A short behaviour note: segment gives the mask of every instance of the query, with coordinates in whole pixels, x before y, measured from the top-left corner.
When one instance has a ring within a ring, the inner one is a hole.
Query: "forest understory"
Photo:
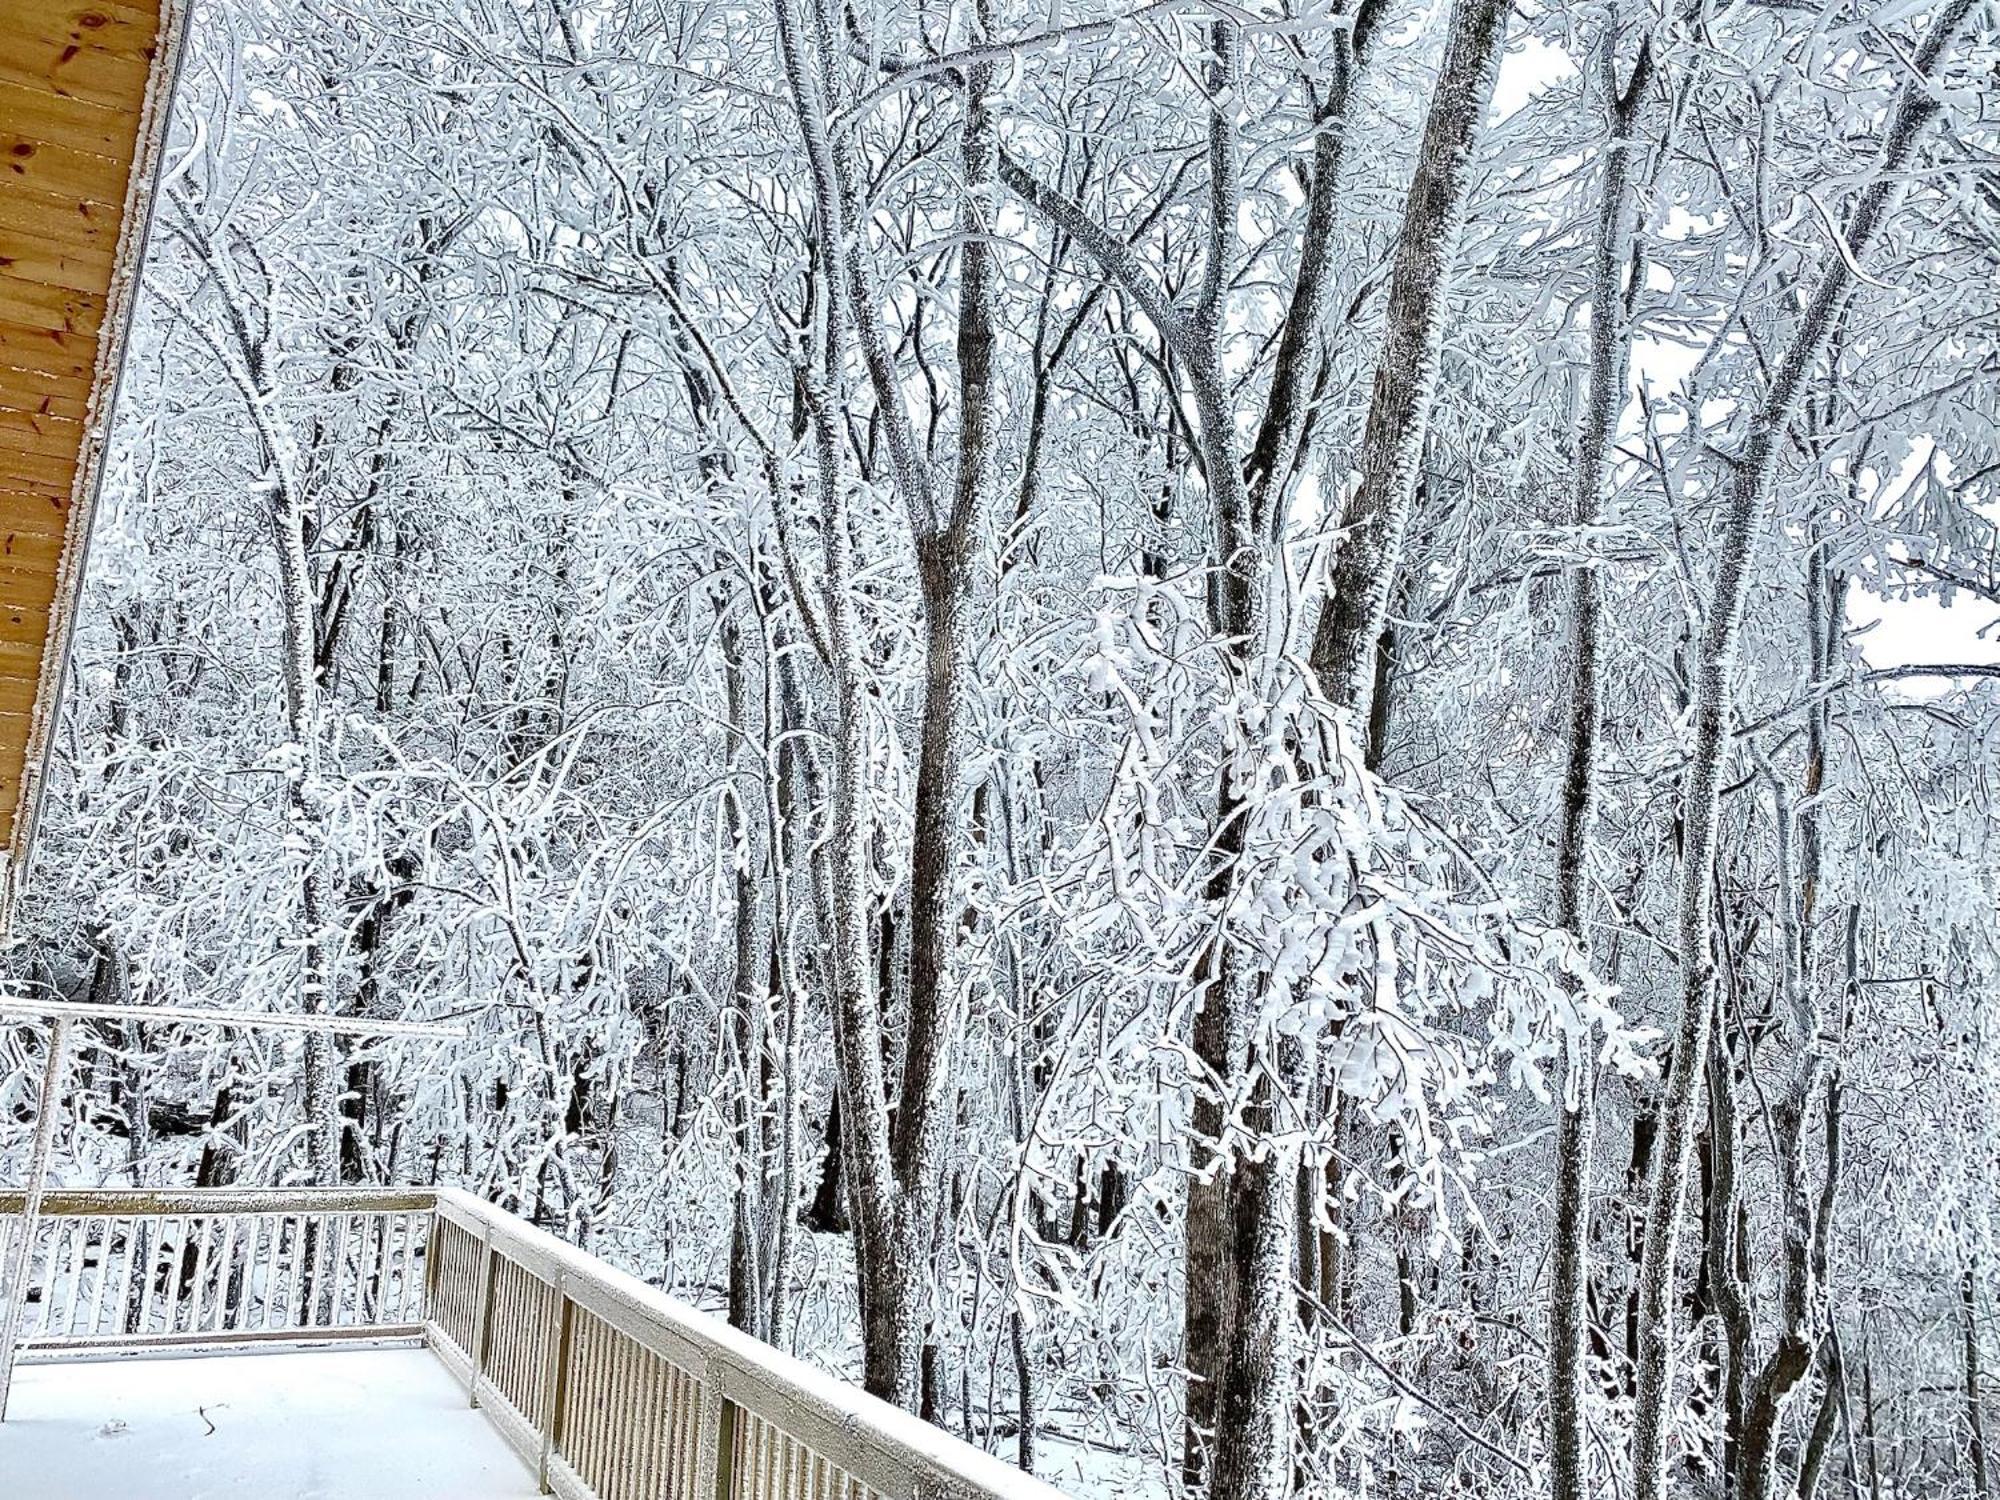
[[[467,1188],[1079,1495],[1254,1500],[1994,1500],[2000,1252],[2000,19],[1992,0],[1075,0],[194,0],[43,805],[4,978],[44,996],[462,1023],[460,1044],[87,1022],[63,1107],[56,1173],[74,1184],[450,1183]],[[0,1181],[26,1171],[44,1031],[0,1022]]]

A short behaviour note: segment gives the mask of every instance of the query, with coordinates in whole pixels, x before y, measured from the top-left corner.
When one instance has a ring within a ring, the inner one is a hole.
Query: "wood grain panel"
[[[52,570],[38,567],[26,562],[15,563],[0,557],[0,610],[26,609],[39,611],[42,617],[40,628],[45,635],[48,628],[48,616],[56,595],[56,581]]]
[[[0,319],[0,371],[21,372],[78,383],[87,392],[92,373],[96,342],[94,334],[36,325],[27,325]]]
[[[9,0],[0,10],[0,82],[14,83],[61,98],[73,98],[126,113],[133,122],[129,137],[134,139],[150,71],[156,22],[143,22],[137,12],[127,7],[62,0]]]
[[[64,536],[59,532],[14,528],[4,517],[0,517],[0,567],[12,570],[30,570],[47,579],[53,589]]]
[[[68,502],[73,487],[77,465],[75,452],[52,454],[34,451],[15,442],[0,443],[0,489],[12,489]]]
[[[47,332],[88,334],[92,339],[91,357],[94,364],[96,335],[102,325],[105,297],[47,284],[0,269],[0,320]]]
[[[15,677],[32,683],[39,675],[42,655],[42,641],[30,642],[6,639],[0,635],[0,675]]]
[[[80,421],[62,418],[50,413],[26,413],[0,407],[0,441],[17,450],[46,455],[65,455],[73,459],[82,447],[83,429]]]
[[[123,201],[130,165],[129,157],[122,159],[81,151],[45,141],[0,124],[0,183],[8,195],[29,195],[46,201],[53,220],[74,213],[79,200],[100,204],[115,214]]]
[[[0,268],[12,276],[32,278],[48,286],[89,294],[98,289],[109,278],[111,267],[108,255],[50,237],[0,227]]]
[[[0,190],[0,255],[8,254],[5,241],[16,238],[32,249],[52,249],[98,269],[95,287],[108,282],[116,254],[118,211],[85,202],[53,219],[42,202],[27,195]]]
[[[88,382],[64,382],[48,376],[13,370],[0,364],[0,410],[16,413],[56,417],[81,424],[87,414],[89,387]]]
[[[57,96],[40,87],[29,87],[17,82],[0,81],[0,119],[5,119],[13,129],[77,149],[114,157],[131,149],[130,121],[124,112],[85,100]]]
[[[27,494],[9,486],[5,478],[0,478],[0,539],[15,533],[27,533],[52,538],[60,545],[66,530],[69,497],[53,498],[46,495]]]
[[[41,647],[47,636],[51,613],[46,603],[38,606],[5,602],[6,575],[0,571],[0,644],[24,645],[34,649],[38,662]]]

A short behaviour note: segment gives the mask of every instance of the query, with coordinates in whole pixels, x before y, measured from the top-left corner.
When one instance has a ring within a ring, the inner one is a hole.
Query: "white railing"
[[[311,1193],[216,1189],[179,1192],[144,1190],[51,1191],[35,1223],[22,1338],[30,1355],[132,1347],[417,1337],[424,1331],[423,1261],[436,1201],[430,1192],[357,1189]],[[24,1195],[0,1192],[0,1222],[16,1233]]]
[[[222,1189],[172,1192],[51,1191],[35,1233],[27,1350],[44,1358],[90,1349],[366,1338],[425,1342],[550,1492],[575,1500],[1060,1500],[1058,1492],[978,1449],[674,1300],[515,1217],[456,1190]],[[0,1215],[19,1220],[23,1195],[0,1192]]]

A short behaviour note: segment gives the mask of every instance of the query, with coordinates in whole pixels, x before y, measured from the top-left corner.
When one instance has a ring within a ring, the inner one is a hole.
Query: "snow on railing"
[[[575,1500],[1062,1500],[1058,1492],[983,1451],[681,1303],[507,1213],[457,1190],[62,1190],[47,1194],[33,1259],[28,1347],[52,1355],[75,1350],[357,1338],[424,1340],[539,1478],[544,1490]],[[24,1194],[0,1192],[0,1224],[21,1214]]]
[[[28,1351],[76,1352],[94,1349],[418,1337],[424,1326],[422,1259],[435,1203],[429,1191],[346,1189],[310,1192],[225,1189],[170,1191],[104,1189],[48,1192],[35,1222],[23,1339]],[[0,1191],[0,1222],[16,1233],[25,1194]]]

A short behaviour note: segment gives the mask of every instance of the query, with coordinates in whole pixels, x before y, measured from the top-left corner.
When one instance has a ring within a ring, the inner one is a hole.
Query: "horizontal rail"
[[[0,1016],[38,1020],[95,1019],[144,1024],[192,1024],[358,1036],[390,1036],[462,1041],[469,1033],[464,1025],[457,1024],[279,1012],[263,1012],[208,1007],[115,1005],[110,1003],[49,1000],[20,995],[0,994]]]
[[[177,1334],[172,1337],[143,1340],[127,1336],[69,1338],[33,1346],[24,1362],[57,1363],[84,1354],[129,1352],[153,1348],[182,1352],[210,1350],[221,1352],[248,1352],[260,1346],[280,1346],[286,1353],[338,1344],[407,1345],[423,1342],[427,1325],[416,1323],[359,1326]]]
[[[296,1188],[274,1189],[224,1187],[188,1189],[49,1189],[43,1196],[40,1212],[44,1217],[79,1216],[237,1215],[315,1213],[431,1212],[437,1198],[431,1189],[387,1188]],[[19,1215],[24,1210],[24,1191],[0,1189],[0,1215]]]

